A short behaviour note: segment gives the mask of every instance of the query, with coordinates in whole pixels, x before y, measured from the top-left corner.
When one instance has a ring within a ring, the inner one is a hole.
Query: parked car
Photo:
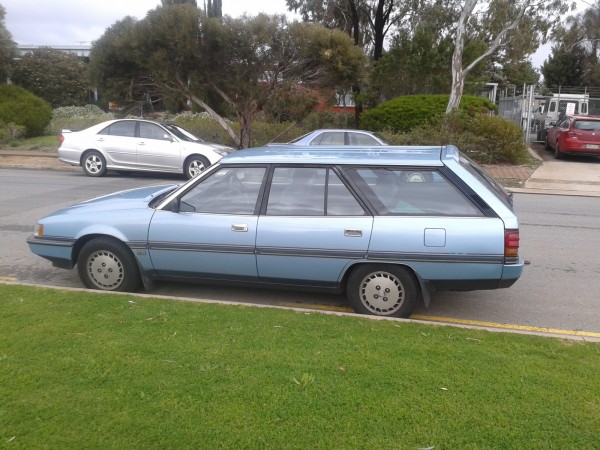
[[[299,137],[287,143],[296,145],[327,146],[369,146],[390,145],[384,139],[371,132],[359,130],[335,129],[319,129]]]
[[[108,169],[122,171],[149,171],[175,173],[183,173],[188,179],[197,175],[234,149],[205,142],[183,128],[175,125],[140,119],[124,119],[107,121],[79,131],[62,130],[60,146],[58,150],[59,160],[69,164],[82,167],[85,174],[96,177],[105,175]]]
[[[600,116],[566,116],[561,119],[552,127],[547,129],[545,144],[547,149],[554,151],[555,156],[558,160],[566,155],[595,155],[600,156]]]
[[[136,291],[142,284],[149,289],[155,280],[173,280],[256,284],[344,292],[356,312],[385,316],[409,317],[420,298],[428,304],[435,290],[501,289],[512,285],[522,274],[524,263],[519,254],[519,226],[508,193],[454,146],[420,147],[382,147],[378,149],[315,149],[308,146],[294,149],[285,146],[243,150],[229,155],[185,184],[138,188],[90,200],[58,211],[38,221],[34,234],[27,241],[33,253],[51,261],[55,266],[70,269],[76,265],[83,284],[89,288],[112,291]]]

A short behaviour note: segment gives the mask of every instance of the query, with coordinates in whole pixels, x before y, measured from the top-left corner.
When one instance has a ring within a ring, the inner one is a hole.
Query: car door
[[[139,122],[139,137],[137,143],[137,165],[142,169],[173,172],[182,170],[183,162],[181,159],[180,142],[174,139],[170,133],[159,125],[149,122]]]
[[[504,224],[500,218],[485,214],[462,192],[438,170],[429,168],[416,168],[406,169],[373,167],[347,170],[348,175],[363,193],[376,212],[368,255],[369,261],[398,262],[411,266],[421,279],[437,281],[440,286],[463,283],[469,280],[479,280],[483,283],[501,278],[504,260]]]
[[[373,218],[366,211],[332,168],[322,167],[282,167],[274,169],[267,203],[259,218],[256,244],[257,254],[258,276],[264,281],[322,286],[334,286],[339,282],[344,271],[353,261],[365,259],[371,233]]]
[[[156,211],[149,226],[148,241],[150,257],[157,275],[163,277],[209,278],[218,279],[255,279],[257,275],[255,247],[258,217],[256,211],[257,200],[262,189],[264,176],[266,171],[266,167],[232,167],[222,166],[204,177],[177,199],[175,208]]]
[[[553,130],[553,140],[551,144],[554,149],[558,144],[558,147],[564,147],[564,135],[569,131],[570,123],[571,119],[568,117],[564,117],[558,121],[556,125]]]
[[[137,155],[136,121],[132,120],[121,120],[113,123],[102,130],[95,137],[96,144],[106,158],[109,165],[117,165],[123,167],[134,167],[136,163]]]

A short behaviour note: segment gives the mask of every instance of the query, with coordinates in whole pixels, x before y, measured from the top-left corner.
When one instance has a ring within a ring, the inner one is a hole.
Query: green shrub
[[[409,132],[395,133],[388,131],[378,133],[393,145],[446,145],[451,144],[457,146],[461,151],[480,163],[489,164],[505,163],[512,164],[521,164],[527,160],[527,146],[523,139],[522,131],[519,126],[501,117],[479,114],[472,116],[466,113],[457,112],[452,114],[441,116],[430,122],[414,128]]]
[[[46,130],[46,134],[53,135],[60,134],[62,129],[81,130],[105,121],[115,119],[114,113],[106,113],[96,105],[87,104],[89,105],[79,107],[73,106],[55,108],[52,115],[52,119]]]
[[[40,98],[20,87],[15,85],[0,85],[0,120],[7,124],[12,122],[16,125],[24,127],[26,136],[30,137],[42,135],[52,116],[52,110],[50,106]]]
[[[0,119],[0,143],[7,143],[14,139],[22,137],[25,133],[25,127],[21,125],[18,125],[12,122],[10,123],[5,123]]]
[[[353,113],[345,112],[336,112],[320,110],[321,111],[314,111],[308,114],[302,121],[301,125],[306,131],[306,133],[313,130],[327,128],[347,129],[355,128],[355,118]]]
[[[380,131],[388,130],[396,132],[407,132],[418,126],[425,124],[444,115],[450,95],[439,95],[418,95],[397,97],[365,112],[361,117],[361,125],[365,130]],[[461,100],[460,109],[471,115],[478,113],[483,113],[497,110],[495,106],[490,100],[484,98],[464,95]]]

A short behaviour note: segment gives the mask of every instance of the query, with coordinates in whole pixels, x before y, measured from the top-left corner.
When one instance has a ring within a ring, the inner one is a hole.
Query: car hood
[[[57,211],[46,217],[68,214],[97,211],[113,211],[132,210],[142,208],[147,208],[149,203],[155,198],[163,194],[170,192],[180,186],[177,184],[172,184],[168,185],[150,186],[122,191],[99,197],[88,200],[82,202]]]

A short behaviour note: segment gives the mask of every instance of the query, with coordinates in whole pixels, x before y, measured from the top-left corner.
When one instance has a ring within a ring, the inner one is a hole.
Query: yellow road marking
[[[504,324],[489,322],[450,318],[418,315],[413,315],[409,318],[413,319],[436,322],[451,323],[466,325],[514,330],[527,331],[563,335],[567,335],[600,338],[600,333],[572,330],[555,329],[551,328],[518,325],[512,324]]]
[[[534,332],[541,333],[560,335],[578,336],[583,337],[600,338],[600,333],[583,331],[557,329],[541,327],[519,325],[513,324],[503,324],[491,322],[480,321],[421,315],[411,315],[409,319],[443,323],[464,325],[493,328]],[[279,303],[280,306],[304,309],[310,309],[330,311],[345,312],[352,313],[353,309],[348,307],[311,304],[289,303]]]

